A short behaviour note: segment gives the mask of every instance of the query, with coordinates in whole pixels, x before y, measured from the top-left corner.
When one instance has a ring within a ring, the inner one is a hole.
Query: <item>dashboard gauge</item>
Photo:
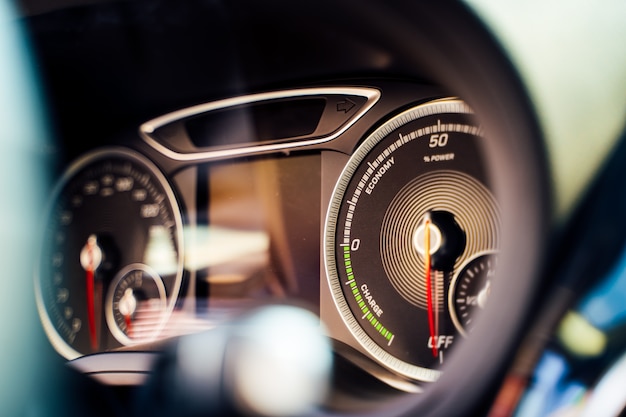
[[[167,301],[165,287],[161,278],[152,268],[142,264],[132,264],[120,271],[111,284],[107,295],[105,307],[107,324],[112,334],[121,344],[128,345],[149,342],[158,336],[165,322]]]
[[[449,310],[453,321],[458,331],[465,335],[473,329],[473,320],[475,315],[475,311],[484,309],[490,294],[491,290],[492,281],[495,276],[497,263],[497,254],[492,252],[480,254],[469,260],[462,266],[457,274],[453,279],[449,293]]]
[[[389,369],[414,380],[431,381],[438,379],[440,367],[463,333],[455,323],[448,301],[452,280],[469,261],[479,262],[477,255],[498,249],[500,222],[498,205],[492,193],[482,150],[483,142],[482,131],[468,106],[460,100],[444,99],[415,106],[391,118],[367,137],[350,158],[335,187],[327,216],[325,234],[325,263],[333,298],[344,321],[364,350]]]
[[[157,301],[149,303],[158,310],[159,321],[171,314],[182,282],[182,218],[173,190],[155,165],[136,152],[122,148],[111,148],[93,152],[76,161],[62,177],[53,192],[42,252],[35,277],[38,308],[47,335],[59,353],[70,359],[86,354],[113,349],[132,342],[127,328],[112,309],[116,309],[118,314],[131,304],[122,300],[125,295],[132,297],[143,307],[143,300],[138,299],[138,294]],[[130,288],[132,293],[127,295],[123,288]],[[110,300],[105,303],[106,294],[110,294]]]

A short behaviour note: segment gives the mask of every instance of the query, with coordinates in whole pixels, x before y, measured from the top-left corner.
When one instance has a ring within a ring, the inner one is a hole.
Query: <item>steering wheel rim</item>
[[[313,80],[320,77],[351,76],[355,73],[375,76],[385,73],[404,78],[432,83],[469,102],[491,138],[485,151],[491,172],[508,174],[494,176],[494,188],[502,203],[504,217],[501,267],[508,272],[507,285],[495,286],[490,304],[471,337],[451,357],[440,380],[425,387],[424,395],[395,397],[382,409],[370,412],[372,416],[414,414],[429,416],[460,415],[460,410],[471,411],[497,380],[511,354],[524,326],[530,304],[537,289],[551,210],[547,163],[539,126],[521,81],[499,45],[468,8],[460,2],[449,0],[427,3],[401,0],[390,3],[348,0],[339,3],[323,0],[302,4],[281,0],[263,2],[238,0],[218,6],[222,13],[214,19],[226,20],[237,37],[225,41],[219,51],[233,48],[225,65],[237,69],[233,78],[209,80],[216,97],[276,86],[296,80]],[[268,38],[252,36],[259,23],[284,29],[293,29],[293,25],[316,29],[303,38],[309,42],[294,52],[292,40],[277,35],[273,44],[264,43]],[[362,46],[363,62],[349,63],[349,57],[355,57],[354,46]],[[351,39],[332,41],[332,33],[344,34]],[[494,343],[485,355],[485,341]],[[449,401],[445,400],[458,392],[464,393]],[[295,61],[282,68],[286,58]],[[478,375],[482,384],[475,383]]]

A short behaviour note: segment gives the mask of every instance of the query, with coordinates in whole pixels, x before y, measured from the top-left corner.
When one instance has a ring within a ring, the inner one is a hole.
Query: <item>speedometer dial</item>
[[[162,327],[164,318],[172,312],[182,281],[182,223],[179,208],[172,189],[156,166],[142,156],[128,149],[114,148],[89,154],[73,164],[60,181],[53,194],[44,246],[36,276],[36,286],[38,307],[45,330],[56,349],[69,360],[84,354],[112,349],[138,341],[146,341],[146,337],[134,337],[141,328],[144,335],[156,336]],[[135,314],[136,308],[126,308],[134,301],[142,307],[149,301],[159,320],[141,319],[150,315]],[[149,280],[131,274],[141,265],[141,271],[149,271]],[[118,321],[105,318],[120,316],[119,311],[125,312]],[[146,294],[145,300],[137,298],[139,294]],[[129,294],[123,292],[122,287],[131,289]],[[106,303],[107,294],[113,294]]]
[[[481,149],[483,139],[481,128],[476,122],[469,107],[460,100],[439,100],[416,106],[392,118],[367,137],[351,158],[341,175],[334,191],[326,222],[325,249],[326,268],[335,302],[346,324],[364,349],[381,363],[398,373],[416,380],[433,381],[440,375],[438,369],[461,336],[449,310],[448,296],[453,278],[462,266],[479,254],[498,250],[500,223],[498,205],[491,191]]]

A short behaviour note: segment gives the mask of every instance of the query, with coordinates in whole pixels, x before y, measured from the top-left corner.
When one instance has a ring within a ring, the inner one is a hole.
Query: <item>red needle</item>
[[[90,336],[91,346],[93,350],[96,350],[98,346],[97,341],[94,306],[94,257],[93,250],[94,242],[91,236],[87,242],[87,254],[88,260],[86,270],[86,287],[87,305],[88,323]]]
[[[97,330],[95,308],[95,293],[97,290],[95,280],[95,272],[98,268],[102,260],[102,252],[97,243],[97,239],[95,235],[90,235],[85,245],[82,249],[80,255],[80,262],[86,274],[86,289],[87,311],[87,317],[91,346],[94,351],[98,348]]]
[[[430,242],[430,226],[431,222],[429,213],[427,214],[424,221],[425,241],[425,264],[426,276],[427,298],[428,317],[432,350],[433,356],[436,357],[438,356],[435,325],[434,321],[433,300],[432,288],[431,269]]]
[[[118,304],[119,311],[124,317],[126,328],[125,332],[128,337],[132,339],[132,325],[133,315],[137,308],[137,301],[133,293],[132,288],[126,288],[123,295]]]
[[[124,316],[126,327],[126,335],[130,338],[132,338],[132,319],[130,314],[125,314]]]

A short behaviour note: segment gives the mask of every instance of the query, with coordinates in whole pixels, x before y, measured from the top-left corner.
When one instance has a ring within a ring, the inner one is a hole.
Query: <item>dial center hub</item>
[[[440,229],[432,222],[427,225],[429,232],[429,251],[430,255],[435,254],[441,247],[443,243],[443,237]],[[425,257],[426,253],[425,244],[426,246],[426,226],[422,222],[416,229],[413,235],[413,239],[412,240],[413,246],[422,257]]]

